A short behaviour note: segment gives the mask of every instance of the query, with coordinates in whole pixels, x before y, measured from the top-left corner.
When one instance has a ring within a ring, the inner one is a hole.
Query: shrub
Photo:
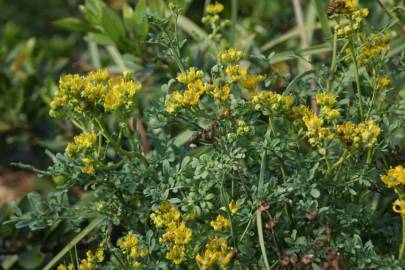
[[[395,71],[401,63],[398,54],[402,52],[389,47],[395,23],[373,32],[365,21],[369,10],[358,7],[357,1],[344,0],[342,10],[333,9],[330,22],[334,24],[333,32],[326,44],[331,51],[330,67],[323,64],[309,67],[290,81],[283,91],[270,90],[278,76],[270,71],[277,55],[264,56],[253,50],[243,50],[228,40],[229,22],[221,17],[225,7],[219,3],[208,4],[203,21],[209,30],[203,51],[206,64],[195,66],[182,56],[182,51],[187,44],[180,41],[175,25],[181,14],[174,4],[169,5],[170,16],[165,20],[148,13],[148,25],[151,29],[149,41],[139,40],[138,47],[147,41],[163,54],[159,61],[165,58],[178,67],[177,74],[161,87],[164,96],[141,109],[140,101],[149,85],[142,75],[128,71],[119,74],[102,69],[84,75],[68,74],[61,77],[58,88],[51,103],[51,116],[70,120],[80,131],[66,147],[65,153],[49,154],[54,164],[39,174],[58,179],[58,189],[46,198],[31,193],[32,212],[22,213],[15,206],[15,215],[9,220],[18,226],[42,229],[63,220],[81,228],[85,222],[90,222],[45,269],[52,267],[60,260],[60,269],[155,269],[401,269],[405,242],[399,235],[399,218],[385,209],[397,197],[384,184],[399,193],[392,209],[402,215],[404,195],[404,171],[392,153],[404,121],[404,105],[396,83],[401,75]],[[121,19],[97,1],[88,1],[85,7],[103,13],[101,24],[108,22],[111,28],[104,27],[102,35],[108,35],[121,51],[129,50]],[[95,233],[93,244],[81,259],[71,260],[66,252],[91,232]],[[89,197],[75,204],[70,203],[68,192],[78,187],[86,191]],[[95,19],[89,32],[100,32]],[[397,245],[401,247],[399,259],[395,258]],[[141,123],[140,116],[147,125],[147,135]],[[171,70],[157,64],[160,70]]]

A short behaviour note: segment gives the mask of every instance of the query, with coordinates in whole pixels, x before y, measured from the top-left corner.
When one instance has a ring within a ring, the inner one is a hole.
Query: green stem
[[[150,166],[149,165],[146,159],[141,153],[134,151],[130,152],[123,149],[118,145],[115,142],[111,136],[110,136],[105,128],[99,119],[95,119],[98,126],[99,127],[102,134],[108,141],[116,152],[117,152],[128,157],[135,157],[139,159],[145,166],[146,167]]]
[[[337,32],[335,31],[334,33],[332,45],[332,60],[330,70],[331,73],[327,82],[327,92],[330,92],[332,87],[332,83],[334,78],[334,75],[336,67],[336,63],[337,45]]]
[[[257,209],[256,214],[257,227],[259,239],[260,246],[266,270],[270,270],[270,266],[268,260],[265,246],[263,233],[262,218],[261,213],[263,212],[259,209]]]
[[[236,40],[236,29],[237,17],[237,13],[238,9],[237,0],[231,0],[231,13],[232,27],[231,38],[231,42],[232,46],[235,46]]]
[[[364,120],[364,116],[363,109],[362,98],[360,82],[359,72],[356,54],[355,53],[354,43],[353,36],[351,36],[350,44],[350,48],[351,54],[355,69],[355,75],[357,92],[358,98],[359,107],[361,119],[362,122]]]
[[[399,252],[399,260],[402,260],[404,256],[405,250],[405,216],[402,216],[402,241]]]
[[[276,137],[276,132],[275,130],[273,121],[271,117],[269,117],[269,127],[273,136]]]

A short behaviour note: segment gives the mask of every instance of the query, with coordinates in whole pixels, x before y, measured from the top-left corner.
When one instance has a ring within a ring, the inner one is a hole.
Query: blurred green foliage
[[[82,72],[104,67],[116,74],[129,69],[145,86],[144,94],[139,100],[137,115],[142,117],[151,104],[156,104],[167,92],[171,82],[161,88],[161,84],[176,76],[178,69],[173,58],[175,54],[170,46],[163,50],[160,44],[174,37],[164,34],[165,24],[169,27],[173,17],[158,23],[153,19],[163,17],[167,11],[165,1],[161,0],[146,1],[112,1],[40,0],[34,1],[24,0],[0,1],[0,166],[6,166],[12,161],[20,161],[44,167],[49,163],[49,159],[44,153],[45,148],[60,152],[76,129],[66,121],[50,119],[48,115],[50,98],[56,88],[58,76],[69,71]],[[296,25],[293,8],[290,1],[280,0],[274,1],[262,0],[258,1],[240,0],[238,6],[236,36],[234,42],[252,55],[251,61],[255,64],[258,72],[268,72],[273,74],[267,83],[277,90],[285,88],[291,78],[299,73],[297,62],[303,59],[300,50],[300,30]],[[41,269],[45,261],[49,261],[74,235],[79,223],[90,217],[92,213],[84,213],[74,222],[56,222],[67,201],[71,204],[83,202],[76,193],[65,193],[59,191],[45,201],[36,192],[12,206],[2,206],[0,210],[0,222],[7,220],[9,215],[28,212],[35,216],[24,217],[19,226],[45,230],[33,232],[28,229],[17,230],[10,224],[2,225],[0,231],[0,257],[3,269]],[[191,41],[189,46],[177,48],[185,58],[181,60],[188,65],[210,67],[214,64],[206,56],[206,34],[200,21],[206,1],[175,1],[184,10],[178,21],[176,39]],[[322,65],[330,49],[325,43],[312,0],[302,1],[306,28],[313,29],[310,35],[310,45],[319,45],[324,47],[311,46],[307,52],[312,55],[315,63]],[[403,110],[393,111],[383,120],[392,135],[388,143],[394,150],[397,145],[402,152],[404,144],[404,130],[400,122],[393,121]],[[380,28],[388,24],[391,19],[375,0],[361,3],[372,11],[368,19],[373,27]],[[169,123],[165,128],[181,145],[187,140],[190,133],[186,126],[176,123]],[[348,246],[369,252],[371,248],[359,238],[347,236]],[[402,9],[392,10],[401,0],[386,0],[386,8],[394,13],[403,22],[405,17]],[[394,81],[396,89],[402,88],[401,97],[405,97],[404,76],[399,73]],[[181,173],[167,161],[160,180],[174,173]],[[393,43],[395,50],[403,50],[403,36],[394,36]],[[232,20],[231,1],[223,1],[225,5],[225,17]],[[53,190],[57,186],[65,184],[60,178],[54,178],[54,187],[38,190],[43,193]],[[388,227],[384,235],[394,235],[398,233],[398,227]],[[152,143],[162,141],[161,135],[150,134]],[[192,194],[198,198],[206,196],[205,190],[196,189],[197,195]],[[150,189],[150,196],[159,197],[160,190]],[[160,119],[152,117],[149,125],[159,124]],[[400,54],[394,66],[399,66],[404,56]],[[175,160],[173,153],[163,153],[169,159]],[[381,235],[379,241],[384,244],[399,244],[387,242]],[[108,125],[113,126],[117,119],[111,118]],[[57,164],[63,163],[63,158],[57,155]],[[48,184],[53,182],[50,177],[43,177]],[[201,166],[195,159],[192,168]],[[82,242],[79,253],[87,247]],[[316,188],[311,197],[318,197]],[[291,242],[300,241],[291,235]],[[308,192],[302,187],[296,187],[302,192]],[[306,209],[313,206],[309,204],[301,206]],[[304,91],[298,94],[304,96],[309,93]],[[232,34],[229,30],[227,38],[231,39]],[[274,65],[269,65],[266,60],[273,61]],[[349,218],[341,222],[350,223]],[[398,221],[389,216],[393,223]],[[179,153],[184,150],[175,148]],[[381,232],[371,232],[376,235]]]

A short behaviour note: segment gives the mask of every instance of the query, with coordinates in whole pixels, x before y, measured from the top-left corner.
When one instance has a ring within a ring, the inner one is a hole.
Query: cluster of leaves
[[[235,25],[228,28],[224,24],[209,35],[199,28],[196,34],[206,37],[197,44],[182,42],[176,27],[185,21],[173,4],[168,7],[158,0],[148,7],[140,0],[134,9],[124,4],[122,18],[100,1],[88,0],[81,9],[85,22],[71,18],[59,21],[58,25],[87,32],[87,40],[93,44],[105,45],[116,65],[113,72],[131,69],[132,73],[125,73],[124,78],[137,81],[148,73],[148,67],[169,73],[168,83],[161,86],[162,93],[145,109],[140,105],[148,90],[152,92],[157,86],[143,79],[141,92],[124,101],[138,105],[103,111],[104,94],[93,98],[86,95],[99,87],[106,87],[105,92],[112,92],[117,78],[92,79],[95,73],[84,76],[71,76],[68,88],[62,78],[59,90],[67,92],[66,97],[56,94],[57,103],[68,108],[57,115],[71,121],[83,133],[74,137],[75,155],[70,154],[69,145],[64,154],[49,154],[53,163],[47,170],[35,170],[42,176],[54,178],[58,184],[57,191],[43,198],[36,194],[28,195],[31,211],[22,212],[15,204],[10,220],[18,227],[39,230],[55,226],[61,221],[82,230],[44,269],[49,269],[62,262],[58,269],[201,269],[330,269],[334,267],[353,269],[401,269],[401,262],[394,257],[401,242],[399,217],[387,210],[396,196],[381,184],[379,179],[389,167],[400,163],[404,140],[405,106],[399,98],[403,94],[401,73],[397,71],[404,62],[402,48],[392,41],[390,48],[380,42],[382,32],[401,36],[396,27],[402,24],[395,18],[374,36],[364,21],[343,35],[335,31],[324,47],[332,52],[330,60],[313,59],[314,69],[302,73],[283,86],[273,64],[292,58],[302,59],[318,49],[265,56],[258,53],[255,45],[245,44],[243,53],[236,49],[226,50],[238,34]],[[93,241],[90,251],[81,255],[75,251],[75,244],[86,238]],[[347,14],[336,14],[330,21],[342,25],[350,23],[354,9]],[[224,8],[218,3],[206,7],[211,17],[220,16]],[[67,195],[77,188],[90,194],[78,202]],[[184,52],[194,49],[202,56],[197,59],[182,57]],[[142,63],[156,52],[156,64]],[[283,94],[268,90],[270,86],[280,88]],[[92,170],[88,169],[87,157],[91,157]],[[142,122],[147,123],[147,135]],[[193,68],[189,62],[202,69]]]

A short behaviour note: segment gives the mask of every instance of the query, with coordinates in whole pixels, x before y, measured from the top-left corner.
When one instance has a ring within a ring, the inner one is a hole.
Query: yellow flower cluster
[[[317,104],[321,106],[326,106],[330,107],[335,105],[336,103],[336,95],[335,95],[332,93],[322,93],[317,95],[316,96]]]
[[[161,201],[159,208],[155,210],[154,211],[150,216],[156,227],[159,228],[169,225],[172,222],[177,222],[181,219],[181,215],[180,211],[178,211],[174,205],[166,201],[162,202]]]
[[[307,115],[303,117],[303,120],[307,129],[307,135],[309,139],[309,143],[313,145],[316,145],[321,143],[324,141],[330,141],[334,139],[335,135],[330,128],[326,127],[323,127],[324,121],[324,120],[316,115],[311,113],[311,114]]]
[[[390,39],[389,35],[379,34],[372,34],[370,40],[361,48],[361,52],[359,56],[359,63],[363,65],[368,63],[371,59],[375,57],[383,54],[389,51],[390,47],[389,43]]]
[[[283,112],[287,112],[291,109],[294,102],[294,96],[285,96],[275,93],[271,91],[264,91],[259,93],[252,98],[251,102],[256,111],[261,111],[265,115],[270,115],[270,113]]]
[[[211,25],[210,26],[212,32],[208,35],[209,40],[213,40],[218,37],[219,37],[218,33],[221,29],[227,25],[228,21],[222,21],[221,23],[219,15],[224,9],[224,6],[220,3],[216,2],[213,4],[208,4],[205,10],[207,14],[202,18],[202,22],[205,24]]]
[[[401,165],[399,165],[394,168],[390,168],[387,173],[386,175],[381,176],[381,180],[390,188],[394,188],[396,192],[399,196],[400,198],[396,200],[393,204],[393,211],[401,215],[401,216],[405,216],[405,200],[403,200],[405,196],[404,195],[403,189],[398,189],[399,186],[404,186],[405,184],[405,168]]]
[[[303,118],[303,117],[307,116],[307,117],[311,115],[312,113],[310,109],[307,106],[303,105],[298,105],[300,106],[296,106],[292,107],[291,112],[288,116],[289,119],[295,121],[293,120],[298,120],[298,119],[302,120]]]
[[[113,111],[118,109],[124,106],[127,110],[133,106],[134,102],[133,98],[137,92],[141,89],[142,85],[139,83],[135,83],[123,76],[108,80],[108,86],[110,90],[107,93],[104,98],[104,107],[105,111]]]
[[[358,0],[344,0],[345,7],[348,11],[349,12],[353,12],[357,10],[358,8]]]
[[[249,91],[249,92],[254,93],[258,84],[259,83],[265,80],[265,76],[261,75],[252,75],[248,74],[239,79],[239,83],[240,85]]]
[[[255,92],[257,85],[265,79],[265,77],[261,75],[254,75],[248,74],[247,69],[237,64],[243,57],[244,53],[234,48],[230,48],[225,51],[220,53],[218,57],[222,63],[226,64],[225,72],[228,78],[229,83],[238,82],[240,86],[246,89],[251,92]]]
[[[80,264],[79,266],[80,270],[93,270],[97,269],[97,264],[103,262],[104,260],[104,252],[102,249],[98,249],[95,254],[90,250],[89,249],[86,253],[86,259],[82,259],[80,260]]]
[[[365,17],[367,17],[369,13],[369,11],[367,8],[359,9],[356,8],[353,12],[348,15],[349,17],[349,22],[345,23],[337,24],[335,26],[335,31],[338,36],[344,36],[349,34],[355,31],[360,28],[360,26]]]
[[[66,155],[70,156],[71,157],[75,156],[80,153],[87,152],[93,148],[96,145],[97,141],[97,137],[95,132],[90,132],[92,133],[82,133],[74,137],[72,142],[68,144],[65,150]]]
[[[92,163],[94,163],[92,159],[88,158],[83,158],[82,161],[83,165],[84,165],[81,170],[83,173],[88,174],[94,174],[95,172],[94,164]]]
[[[186,224],[182,219],[180,211],[177,210],[174,205],[168,202],[162,202],[159,208],[155,210],[150,216],[152,220],[158,228],[165,227],[165,233],[161,236],[160,241],[163,244],[167,245],[169,249],[165,256],[167,260],[171,261],[177,265],[181,264],[186,258],[186,245],[191,241],[192,231]]]
[[[224,7],[221,3],[215,2],[216,3],[207,5],[206,10],[207,13],[210,14],[217,14],[221,13],[224,9]]]
[[[212,226],[215,231],[224,231],[226,229],[231,225],[229,220],[223,216],[222,215],[218,215],[216,219],[210,222],[211,228]]]
[[[227,64],[233,64],[238,62],[243,58],[244,54],[243,52],[238,50],[234,48],[229,48],[229,49],[225,51],[220,53],[219,56],[220,61]]]
[[[241,65],[236,64],[234,65],[230,65],[226,67],[225,71],[227,75],[230,82],[236,82],[240,81],[243,77],[247,75],[247,69],[240,66]]]
[[[327,120],[332,120],[336,119],[340,117],[340,112],[337,110],[332,108],[336,103],[336,97],[337,96],[332,93],[322,93],[315,96],[318,104],[321,108],[320,115]]]
[[[231,89],[229,85],[226,84],[222,86],[217,85],[212,87],[211,88],[209,92],[216,100],[224,101],[228,100],[230,93]]]
[[[174,113],[179,109],[183,107],[193,107],[197,105],[199,101],[201,96],[206,92],[207,85],[203,83],[201,79],[203,75],[202,70],[197,70],[192,66],[187,72],[180,74],[177,78],[178,81],[183,84],[186,84],[187,86],[186,90],[182,93],[179,91],[173,91],[165,101],[166,111],[169,113]]]
[[[379,90],[389,87],[391,84],[391,79],[386,76],[381,76],[377,78],[376,83],[376,89]]]
[[[64,112],[87,113],[94,113],[103,109],[106,111],[113,111],[124,107],[128,109],[132,106],[135,93],[141,89],[141,84],[133,82],[129,77],[129,73],[119,76],[115,78],[109,79],[109,74],[107,70],[99,70],[90,73],[86,76],[81,76],[77,74],[71,74],[65,75],[60,78],[58,89],[50,105],[51,108],[50,113],[51,116],[57,116]]]
[[[200,269],[204,269],[205,270],[210,269],[215,266],[219,266],[221,269],[225,269],[229,264],[234,256],[234,253],[230,247],[228,247],[228,243],[226,239],[221,237],[215,237],[208,243],[207,243],[205,251],[201,254],[197,254],[196,261]]]
[[[89,133],[83,133],[78,135],[74,137],[72,142],[68,144],[65,150],[65,154],[70,157],[74,158],[81,154],[85,156],[81,160],[83,164],[82,172],[86,174],[94,174],[95,172],[94,163],[92,159],[88,157],[88,156],[94,148],[97,143],[97,138],[96,133],[93,132]]]
[[[397,199],[393,204],[393,211],[401,215],[401,216],[405,216],[405,201],[400,199]]]
[[[350,121],[343,124],[337,126],[337,133],[341,138],[344,143],[355,148],[365,147],[369,148],[373,147],[376,143],[377,139],[381,132],[381,128],[378,125],[374,120],[369,120],[356,125]]]
[[[228,141],[229,140],[235,140],[238,136],[242,136],[247,134],[251,132],[252,128],[249,126],[247,124],[244,120],[239,120],[237,121],[237,125],[236,134],[235,132],[231,132],[227,134]]]
[[[140,245],[138,236],[132,233],[133,232],[128,232],[127,235],[117,241],[117,246],[122,250],[123,254],[125,254],[128,262],[130,262],[131,266],[135,269],[140,269],[141,267],[139,260],[144,257],[148,255],[148,250]]]
[[[238,211],[240,207],[240,206],[237,202],[233,201],[231,201],[228,205],[228,207],[232,215],[236,214]]]
[[[73,264],[70,264],[66,266],[67,265],[61,264],[57,267],[57,270],[73,270],[75,269]]]
[[[177,80],[179,83],[186,84],[191,83],[203,77],[203,72],[200,70],[198,70],[194,67],[190,67],[187,71],[177,76]]]
[[[400,185],[405,185],[405,169],[403,166],[399,165],[394,168],[390,168],[387,173],[387,175],[381,176],[381,179],[388,187],[393,188],[394,188]]]

